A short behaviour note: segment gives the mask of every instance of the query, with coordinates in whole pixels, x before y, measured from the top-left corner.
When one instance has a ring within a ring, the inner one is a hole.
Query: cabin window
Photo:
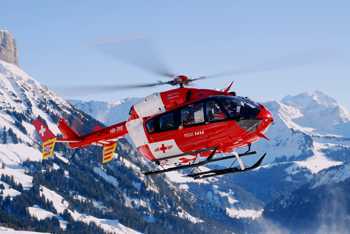
[[[163,131],[170,130],[174,128],[174,122],[173,113],[171,113],[160,117],[160,130]]]
[[[188,126],[196,124],[199,124],[204,122],[204,118],[203,103],[199,103],[197,104],[192,104],[187,107],[186,108],[181,110],[181,124],[184,126]]]
[[[145,126],[149,134],[157,133],[179,129],[180,124],[184,127],[192,126],[196,126],[205,122],[204,107],[204,103],[197,103],[195,104],[187,105],[187,106],[176,109],[168,113],[163,114],[155,117],[146,121]]]
[[[148,131],[150,134],[154,132],[154,120],[149,120],[151,121],[146,122],[146,126]]]
[[[219,102],[213,101],[208,101],[206,104],[206,116],[208,121],[211,122],[219,121],[227,119],[227,117],[225,113],[223,111],[218,103]]]

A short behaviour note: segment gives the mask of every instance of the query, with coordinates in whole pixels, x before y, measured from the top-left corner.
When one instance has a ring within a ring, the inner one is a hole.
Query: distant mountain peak
[[[336,100],[323,93],[322,91],[318,90],[317,90],[312,94],[311,94],[307,92],[302,93],[295,96],[288,95],[280,101],[284,104],[295,107],[301,110],[322,110],[326,108],[332,108],[337,106],[338,105]]]

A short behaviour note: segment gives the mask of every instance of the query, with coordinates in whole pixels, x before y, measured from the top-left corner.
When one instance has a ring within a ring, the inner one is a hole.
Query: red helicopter
[[[166,169],[148,172],[143,174],[150,175],[188,168],[196,168],[210,162],[228,159],[235,157],[240,165],[240,170],[236,167],[188,174],[191,178],[199,178],[246,171],[256,168],[260,165],[265,155],[252,167],[245,167],[240,157],[257,153],[248,151],[242,154],[238,154],[233,150],[251,145],[262,137],[267,139],[264,135],[268,130],[273,122],[273,116],[264,106],[244,97],[237,97],[234,92],[229,92],[230,85],[227,89],[220,91],[182,87],[191,80],[185,76],[177,76],[174,81],[182,86],[180,88],[147,96],[132,107],[130,111],[128,120],[103,129],[98,126],[93,128],[94,132],[81,136],[68,126],[64,119],[60,119],[58,127],[64,138],[57,138],[39,119],[32,121],[43,143],[43,157],[46,158],[52,155],[55,142],[67,142],[71,148],[81,148],[86,146],[99,144],[103,146],[103,162],[111,161],[118,139],[128,134],[141,155],[150,161],[162,166],[174,166]],[[214,158],[217,154],[233,153],[233,156]]]
[[[155,168],[151,171],[142,173],[146,176],[184,169],[193,168],[192,172],[185,176],[198,179],[252,170],[259,167],[264,158],[266,153],[251,167],[244,167],[241,157],[258,153],[251,150],[251,145],[262,138],[268,139],[264,136],[273,123],[273,116],[263,105],[253,101],[246,97],[238,97],[235,92],[229,92],[232,85],[223,90],[218,91],[214,90],[190,88],[186,86],[195,81],[207,77],[190,78],[180,75],[167,82],[161,82],[153,84],[116,87],[117,89],[146,87],[167,84],[181,86],[175,89],[150,95],[146,97],[131,107],[129,117],[126,121],[104,128],[97,126],[93,128],[93,132],[81,136],[68,126],[65,119],[60,118],[58,127],[64,138],[57,138],[39,119],[32,121],[43,143],[43,158],[51,157],[56,142],[67,142],[71,148],[78,148],[68,162],[72,160],[79,148],[91,145],[98,145],[103,146],[103,163],[112,160],[118,139],[123,138],[127,133],[141,155],[148,160],[156,164]],[[240,166],[216,170],[200,171],[199,167],[212,162],[224,160],[236,158]],[[261,64],[250,70],[254,72],[282,68],[279,64],[274,67],[269,65],[277,63],[273,61],[266,64]],[[229,72],[230,74],[248,73],[243,68]],[[249,147],[245,153],[237,154],[235,150],[244,147]],[[99,48],[110,53],[112,47]],[[158,69],[153,69],[148,66],[142,66],[166,75]],[[290,56],[275,61],[286,60],[290,60]],[[291,67],[296,66],[289,61],[289,65],[283,67]],[[229,73],[221,73],[214,76],[223,76]],[[306,56],[304,51],[300,56]]]

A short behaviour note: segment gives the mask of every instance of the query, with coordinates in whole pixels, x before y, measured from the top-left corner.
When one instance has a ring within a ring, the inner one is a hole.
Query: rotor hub
[[[184,75],[179,75],[178,77],[177,75],[171,83],[171,85],[175,86],[176,85],[180,85],[180,87],[185,87],[183,86],[187,85],[192,82],[192,79],[191,79]]]

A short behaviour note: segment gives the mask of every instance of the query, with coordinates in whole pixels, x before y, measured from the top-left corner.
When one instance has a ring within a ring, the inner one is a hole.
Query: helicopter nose
[[[263,107],[260,112],[255,118],[264,119],[264,121],[274,122],[272,121],[274,120],[273,116],[270,111],[267,110]]]

